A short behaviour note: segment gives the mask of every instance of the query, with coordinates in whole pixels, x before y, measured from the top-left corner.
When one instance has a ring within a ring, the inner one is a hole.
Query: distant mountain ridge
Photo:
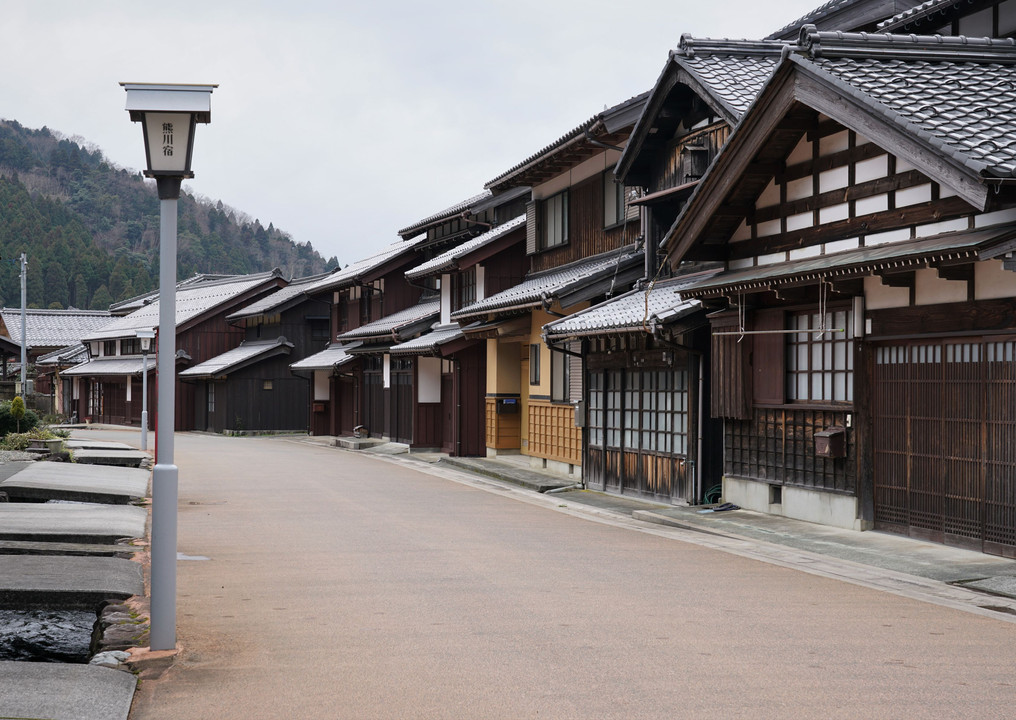
[[[30,307],[105,309],[112,303],[155,289],[158,283],[159,203],[153,182],[145,182],[141,174],[116,167],[96,148],[83,146],[48,129],[31,130],[12,120],[0,120],[0,307],[20,305],[19,255],[25,251],[28,260],[27,297]],[[185,278],[196,273],[239,274],[262,272],[278,267],[286,277],[299,277],[324,272],[338,266],[337,258],[326,260],[307,243],[299,243],[270,224],[267,228],[240,211],[183,193],[179,205],[178,234],[178,278]]]

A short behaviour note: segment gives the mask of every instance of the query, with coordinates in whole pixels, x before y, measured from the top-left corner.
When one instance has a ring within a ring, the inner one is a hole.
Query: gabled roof
[[[109,324],[114,318],[107,311],[26,309],[26,342],[29,348],[61,348],[80,341],[82,337]],[[11,339],[20,345],[21,331],[21,308],[2,308],[0,312],[0,317]]]
[[[736,124],[773,72],[787,43],[779,41],[720,40],[696,39],[686,34],[681,37],[678,50],[672,51],[617,164],[616,175],[625,181],[633,167],[651,164],[661,150],[656,146],[668,142],[679,124],[684,121],[691,126],[700,120],[691,113],[704,114],[697,106],[696,99],[701,99],[718,115],[730,125]],[[639,177],[628,184],[648,184],[641,166]],[[653,147],[647,147],[650,137],[654,138]]]
[[[289,284],[268,295],[257,300],[238,311],[227,316],[228,321],[263,315],[280,313],[298,304],[307,298],[305,290],[311,285],[331,276],[330,272],[293,280]],[[322,314],[327,315],[329,310],[325,309]]]
[[[487,232],[448,250],[434,258],[420,265],[405,273],[406,277],[412,280],[456,269],[461,267],[460,261],[471,254],[489,246],[504,238],[514,230],[525,227],[526,215],[521,215],[507,222],[495,227]]]
[[[226,279],[193,283],[182,283],[177,287],[175,309],[175,324],[178,330],[187,323],[215,309],[244,295],[275,284],[282,275],[277,269],[270,272],[248,275],[230,276]],[[141,307],[128,315],[114,319],[100,330],[91,332],[80,339],[86,341],[133,337],[138,329],[153,329],[158,326],[160,301],[156,299],[150,303]]]
[[[919,4],[922,0],[830,0],[800,18],[786,25],[769,35],[766,39],[773,40],[781,39],[790,40],[795,39],[801,28],[807,25],[813,25],[822,30],[851,32],[869,30],[875,27],[877,23]]]
[[[694,281],[685,276],[657,283],[648,289],[638,289],[552,322],[544,326],[544,337],[551,341],[600,335],[607,333],[651,333],[662,324],[675,322],[702,308],[698,300],[684,300],[680,291]]]
[[[421,235],[410,240],[400,241],[393,243],[377,253],[354,263],[323,278],[306,286],[305,290],[308,294],[328,290],[335,290],[353,285],[358,283],[375,279],[381,269],[394,260],[411,257],[417,245],[426,240],[426,235]]]
[[[517,165],[485,184],[486,189],[501,190],[524,185],[533,186],[559,174],[566,168],[577,164],[603,151],[602,145],[588,142],[594,140],[600,143],[613,138],[617,141],[622,140],[626,129],[634,125],[642,111],[649,94],[644,92],[595,115]]]
[[[355,359],[348,351],[360,346],[361,342],[352,342],[348,343],[333,343],[323,350],[290,365],[290,370],[295,371],[330,370],[341,366]]]
[[[183,370],[178,373],[181,378],[198,379],[221,377],[237,371],[257,362],[280,355],[288,355],[294,346],[284,337],[280,336],[272,339],[249,341],[244,341],[237,347],[189,368]]]
[[[863,135],[880,147],[904,159],[932,179],[948,187],[973,207],[985,210],[992,195],[991,186],[1012,183],[1016,175],[1016,44],[1013,40],[836,33],[819,32],[813,27],[802,30],[800,46],[783,61],[752,107],[733,132],[666,236],[671,261],[682,259],[700,237],[713,244],[725,244],[741,219],[730,213],[721,216],[716,210],[736,196],[739,205],[758,195],[771,178],[764,168],[782,160],[804,132],[801,123],[816,111]]]
[[[435,225],[469,212],[473,207],[490,198],[492,194],[490,190],[485,190],[480,193],[419,221],[398,231],[399,235],[405,238],[413,236],[425,230],[431,225]]]
[[[457,320],[477,318],[492,313],[522,311],[551,305],[556,299],[564,307],[610,293],[611,289],[623,290],[642,273],[643,253],[630,246],[619,251],[613,251],[563,266],[531,275],[520,284],[460,309],[452,314],[452,319]]]
[[[440,346],[456,341],[461,340],[465,337],[460,325],[455,324],[435,327],[430,331],[419,336],[393,346],[390,350],[391,355],[435,355],[440,354]]]
[[[426,299],[415,305],[337,336],[340,342],[347,342],[353,340],[362,340],[367,342],[371,340],[396,342],[409,337],[427,328],[440,313],[440,299]]]

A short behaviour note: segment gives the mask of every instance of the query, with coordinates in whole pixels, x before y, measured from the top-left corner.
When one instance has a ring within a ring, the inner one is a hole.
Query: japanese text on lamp
[[[173,156],[173,122],[167,122],[162,124],[163,136],[163,155],[168,157]]]

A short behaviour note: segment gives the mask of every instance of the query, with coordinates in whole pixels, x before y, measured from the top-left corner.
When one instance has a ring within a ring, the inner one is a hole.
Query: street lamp
[[[154,330],[148,329],[138,329],[135,334],[140,341],[143,358],[142,391],[141,434],[141,451],[147,451],[148,422],[147,397],[147,358],[151,347],[151,343],[155,336]]]
[[[210,96],[217,85],[185,85],[121,83],[127,94],[126,108],[132,121],[142,123],[147,163],[146,176],[156,179],[160,205],[160,276],[157,368],[159,421],[156,430],[156,464],[153,470],[152,487],[151,605],[150,644],[151,650],[170,650],[176,647],[176,586],[178,469],[174,463],[175,387],[175,366],[176,350],[175,321],[177,256],[177,207],[182,179],[192,177],[191,164],[195,124],[210,122]]]

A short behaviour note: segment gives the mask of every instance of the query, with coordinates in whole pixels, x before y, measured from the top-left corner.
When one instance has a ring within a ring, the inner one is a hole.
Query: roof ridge
[[[898,26],[905,26],[912,22],[925,19],[933,15],[933,13],[943,6],[959,4],[960,0],[927,0],[927,1],[909,9],[901,12],[877,24],[876,27],[879,30],[889,27]]]
[[[963,36],[955,36],[879,33],[851,33],[840,31],[820,31],[813,25],[805,25],[801,30],[797,49],[812,58],[904,59],[915,60],[999,63],[1016,63],[1016,39],[979,38]]]
[[[695,38],[689,33],[685,33],[681,35],[677,50],[670,51],[672,56],[676,55],[691,58],[707,55],[744,55],[748,56],[769,55],[778,55],[789,43],[783,40],[766,40]]]

